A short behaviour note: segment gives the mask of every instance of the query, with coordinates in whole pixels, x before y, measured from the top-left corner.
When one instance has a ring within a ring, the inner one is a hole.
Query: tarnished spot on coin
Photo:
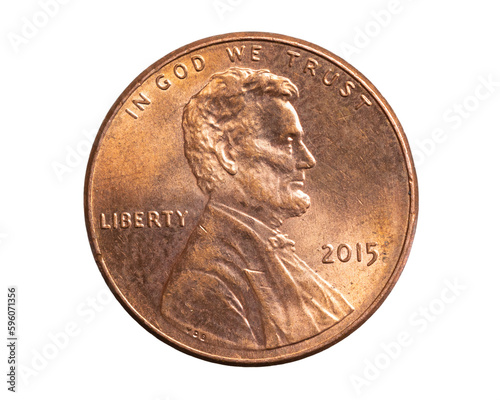
[[[237,33],[208,38],[177,50],[151,66],[125,90],[106,117],[94,145],[87,170],[85,199],[86,221],[93,252],[104,278],[119,301],[136,320],[160,339],[188,353],[217,362],[244,365],[261,365],[285,362],[304,357],[336,343],[361,325],[380,305],[395,284],[408,257],[415,229],[417,209],[417,188],[414,168],[407,142],[399,122],[385,100],[363,76],[343,60],[315,45],[280,35],[257,33]]]

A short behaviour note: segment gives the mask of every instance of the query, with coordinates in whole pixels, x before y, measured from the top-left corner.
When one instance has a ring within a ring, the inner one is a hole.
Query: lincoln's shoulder
[[[263,268],[263,261],[258,254],[262,245],[258,236],[238,221],[225,214],[212,209],[207,209],[189,239],[183,251],[175,263],[164,289],[162,304],[162,311],[165,316],[181,325],[197,327],[220,338],[229,340],[247,331],[249,324],[260,327],[260,317],[254,309],[257,301],[246,272],[247,269]],[[240,334],[223,332],[216,323],[221,317],[226,321],[225,327],[230,326],[238,330]],[[258,340],[252,335],[260,335],[250,330],[245,334],[254,337],[250,341]]]

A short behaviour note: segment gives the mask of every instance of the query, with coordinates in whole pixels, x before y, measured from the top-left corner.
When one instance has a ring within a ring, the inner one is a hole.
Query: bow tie
[[[280,233],[282,232],[277,231],[277,235],[269,237],[269,241],[274,248],[278,248],[283,249],[290,246],[290,250],[295,251],[295,242],[287,237],[289,236],[285,234]]]

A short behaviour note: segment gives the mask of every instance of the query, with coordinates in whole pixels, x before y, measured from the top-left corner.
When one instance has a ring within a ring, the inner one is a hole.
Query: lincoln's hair
[[[197,94],[193,96],[184,109],[182,124],[185,142],[185,155],[201,189],[206,194],[210,193],[221,179],[225,172],[221,167],[216,155],[216,144],[223,139],[235,143],[241,137],[255,131],[261,122],[252,117],[255,110],[265,111],[265,100],[275,98],[289,100],[298,97],[298,89],[289,79],[271,73],[267,70],[256,70],[233,67],[224,72],[213,75],[208,83]]]

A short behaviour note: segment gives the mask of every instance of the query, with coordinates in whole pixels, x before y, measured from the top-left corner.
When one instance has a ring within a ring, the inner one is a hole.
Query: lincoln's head
[[[239,209],[274,226],[278,226],[287,218],[302,215],[310,205],[310,197],[302,191],[305,178],[304,170],[315,166],[315,159],[303,142],[304,134],[297,113],[290,102],[298,96],[298,89],[289,79],[275,75],[266,70],[255,70],[240,68],[231,68],[222,73],[214,74],[206,86],[193,96],[184,109],[182,125],[185,137],[185,154],[202,191],[209,195],[211,199]]]

